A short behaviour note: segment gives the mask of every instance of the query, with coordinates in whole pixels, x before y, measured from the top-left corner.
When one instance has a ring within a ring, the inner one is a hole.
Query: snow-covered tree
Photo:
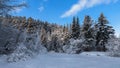
[[[110,56],[119,57],[120,57],[120,38],[111,37],[113,38],[109,39],[107,44],[106,45],[107,48]]]
[[[105,45],[108,41],[110,37],[110,36],[114,34],[114,28],[113,30],[112,26],[107,25],[108,23],[108,21],[105,17],[103,13],[102,13],[98,19],[98,25],[97,23],[98,27],[98,30],[96,36],[96,49],[99,51],[106,51],[106,46]]]
[[[67,45],[63,46],[63,49],[65,53],[72,54],[78,54],[83,51],[83,47],[82,49],[83,44],[83,40],[82,39],[78,40],[80,39],[70,39],[69,41],[71,42]]]
[[[82,28],[81,37],[83,40],[84,38],[84,45],[86,45],[86,47],[84,47],[85,52],[86,51],[89,51],[94,49],[94,45],[95,41],[94,38],[95,40],[94,35],[94,30],[92,26],[93,21],[92,21],[90,16],[85,16]]]
[[[88,31],[91,27],[92,25],[92,21],[90,16],[85,16],[82,28],[83,33],[84,32]]]
[[[75,19],[77,18],[73,17],[73,20],[71,28],[72,32],[71,37],[75,39],[79,38],[80,34],[80,27],[79,22],[79,18]]]
[[[16,49],[17,45],[17,40],[19,33],[17,30],[10,27],[7,27],[1,24],[0,29],[0,54],[10,54]]]
[[[22,60],[23,60],[23,61],[28,59],[40,53],[44,53],[47,52],[45,47],[41,44],[40,35],[39,31],[36,30],[36,32],[30,33],[32,32],[28,33],[25,29],[24,32],[21,33],[19,38],[19,42],[16,44],[18,45],[14,52],[8,56],[8,57],[7,61],[10,62],[16,62]]]
[[[43,46],[44,44],[44,48],[45,46],[48,50],[48,46],[47,43],[48,39],[46,31],[42,26],[41,31],[41,35],[40,33],[41,37],[41,42]]]

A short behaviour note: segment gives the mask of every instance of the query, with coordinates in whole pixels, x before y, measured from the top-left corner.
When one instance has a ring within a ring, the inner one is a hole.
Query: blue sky
[[[18,8],[14,14],[13,12],[13,15],[20,16],[32,17],[36,19],[41,19],[39,20],[47,21],[53,23],[57,23],[63,25],[69,23],[67,24],[71,23],[73,15],[74,16],[78,16],[80,19],[80,24],[82,24],[83,20],[85,15],[89,15],[93,18],[91,19],[97,20],[97,19],[102,11],[106,17],[109,21],[110,25],[112,25],[116,31],[116,35],[119,35],[120,33],[120,0],[28,0],[25,2],[27,2],[29,6],[28,8],[19,9]]]

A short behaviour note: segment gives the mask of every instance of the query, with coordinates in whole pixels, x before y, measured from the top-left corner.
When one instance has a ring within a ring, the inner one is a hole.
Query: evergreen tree
[[[92,21],[90,16],[85,16],[83,24],[83,28],[82,31],[84,32],[85,30],[85,32],[89,30],[92,25]]]
[[[105,44],[109,41],[107,40],[111,37],[110,36],[114,34],[114,29],[113,31],[112,26],[106,25],[109,23],[107,19],[105,17],[103,13],[101,13],[100,17],[98,19],[98,25],[97,23],[98,27],[99,30],[97,31],[96,38],[96,49],[99,51],[106,51],[106,47]]]
[[[72,28],[71,26],[72,32],[71,36],[72,34],[72,38],[77,39],[80,35],[80,27],[79,22],[79,18],[75,19],[77,18],[73,17]]]
[[[80,35],[80,29],[79,18],[77,16],[76,27],[76,33],[78,36],[77,37],[81,36]]]
[[[94,37],[94,31],[92,27],[92,21],[90,16],[85,16],[83,24],[82,33],[82,37],[84,40],[84,44],[88,46],[83,47],[85,48],[83,49],[86,51],[92,50],[94,46],[94,40],[95,42]]]

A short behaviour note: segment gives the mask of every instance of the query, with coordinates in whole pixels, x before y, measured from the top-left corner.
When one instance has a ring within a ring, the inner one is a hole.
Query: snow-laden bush
[[[17,42],[17,39],[19,35],[19,31],[17,31],[17,30],[12,28],[12,27],[4,25],[0,22],[0,54],[10,54],[16,49],[17,45],[16,46]]]
[[[11,54],[9,55],[7,61],[10,62],[16,62],[22,60],[23,60],[23,61],[35,56],[36,55],[39,53],[41,53],[46,52],[46,48],[45,48],[41,45],[40,38],[38,33],[30,35],[29,35],[24,32],[21,37],[24,37],[22,38],[23,40],[18,42],[18,46],[16,50]]]
[[[77,39],[76,40],[74,39],[70,39],[69,42],[70,40],[70,44],[68,45],[63,46],[63,49],[65,53],[72,54],[77,54],[81,52],[82,50],[81,46],[82,47],[83,40],[79,39],[81,40]]]
[[[111,39],[110,39],[106,45],[108,50],[109,50],[109,56],[120,57],[120,39],[118,38],[113,38]]]
[[[86,39],[70,39],[69,42],[71,42],[67,45],[64,45],[63,48],[64,52],[67,53],[72,54],[70,53],[75,54],[79,54],[80,52],[87,51],[94,51],[95,49],[95,44],[94,46],[95,42],[93,40],[88,42],[87,40],[86,42]],[[87,39],[89,40],[90,40],[92,39]],[[92,42],[92,43],[91,44],[91,42]]]

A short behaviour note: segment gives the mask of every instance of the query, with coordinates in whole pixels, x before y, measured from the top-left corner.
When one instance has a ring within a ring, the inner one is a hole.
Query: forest
[[[54,52],[58,53],[75,54],[79,54],[83,52],[89,52],[93,51],[104,52],[110,52],[109,55],[110,56],[120,57],[120,38],[116,37],[114,33],[115,33],[115,31],[113,27],[109,25],[109,19],[108,21],[105,15],[104,17],[104,13],[100,13],[97,20],[94,20],[88,15],[85,16],[83,22],[79,20],[79,17],[75,16],[73,18],[71,22],[71,24],[60,25],[58,24],[40,20],[32,18],[33,17],[26,18],[26,16],[20,17],[22,16],[17,16],[9,15],[8,12],[12,10],[15,7],[19,7],[26,6],[24,3],[19,5],[14,6],[14,5],[10,7],[11,6],[6,5],[8,3],[2,2],[3,1],[8,1],[6,0],[0,0],[0,4],[3,4],[3,7],[0,6],[1,10],[0,8],[0,55],[8,55],[7,61],[10,62],[15,62],[19,60],[24,60],[24,58],[31,57],[37,54],[44,52]],[[5,5],[7,8],[4,8]]]

